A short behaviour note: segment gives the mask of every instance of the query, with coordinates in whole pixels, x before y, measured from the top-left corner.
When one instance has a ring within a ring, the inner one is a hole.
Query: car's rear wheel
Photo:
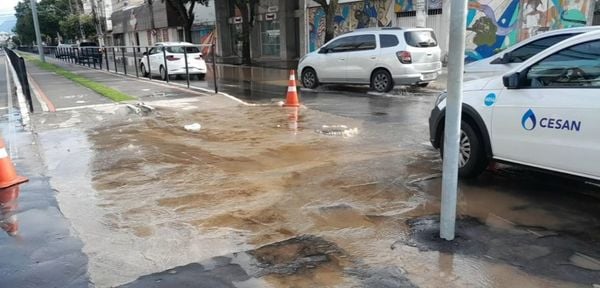
[[[315,70],[311,68],[308,68],[304,69],[301,76],[301,80],[304,87],[310,89],[314,89],[318,87],[319,83],[317,75]]]
[[[489,161],[485,154],[483,143],[481,136],[468,122],[462,121],[461,126],[459,145],[459,156],[458,160],[459,164],[459,175],[464,178],[474,178],[481,174],[486,167]],[[440,153],[443,159],[444,143],[444,132],[443,130],[440,139]]]
[[[375,91],[380,92],[388,92],[392,90],[394,85],[393,80],[389,72],[385,70],[381,69],[374,72],[371,79],[371,86]]]
[[[144,64],[142,62],[140,65],[141,74],[145,77],[147,77],[149,73],[147,71]]]

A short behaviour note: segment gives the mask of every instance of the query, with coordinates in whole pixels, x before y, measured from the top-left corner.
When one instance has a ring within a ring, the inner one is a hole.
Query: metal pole
[[[458,163],[460,132],[462,101],[462,88],[463,82],[464,60],[466,25],[467,1],[452,1],[451,11],[448,76],[447,84],[448,88],[448,93],[446,105],[444,145],[444,151],[442,185],[442,198],[440,224],[440,237],[446,240],[453,240],[455,236],[455,227],[458,183]]]
[[[112,47],[113,60],[115,69],[115,73],[118,73],[117,62],[116,58],[115,49],[116,48]]]
[[[39,24],[37,12],[37,6],[36,8],[37,2],[34,0],[30,0],[31,9],[32,11],[32,15],[34,23],[34,27],[36,35],[36,39],[38,48],[38,53],[41,61],[45,63],[45,57],[43,52],[42,41]]]
[[[187,55],[187,47],[183,46],[185,47],[182,47],[184,51],[184,57],[186,73],[187,88],[190,88],[190,80],[189,71]]]
[[[104,47],[103,50],[106,64],[106,68],[108,72],[110,72],[109,61],[108,56],[108,52],[107,47]]]
[[[134,65],[135,68],[136,78],[139,78],[138,65],[136,49],[134,47],[133,49]]]
[[[216,45],[214,42],[211,47],[212,60],[213,72],[213,79],[215,94],[219,93],[218,92],[217,81],[216,62],[216,55],[215,57],[216,52],[215,47],[216,49]]]
[[[166,54],[166,48],[164,47],[162,47],[163,56],[164,68],[163,68],[165,72],[166,78],[166,82],[169,83],[169,76],[167,63]],[[162,75],[161,76],[162,78]]]
[[[125,48],[121,48],[122,62],[123,62],[124,74],[127,75],[127,60],[125,58],[125,52],[126,46]]]
[[[146,54],[147,64],[148,67],[146,67],[148,70],[148,79],[151,80],[152,80],[152,74],[150,61],[149,54],[149,50],[147,46],[145,49]]]

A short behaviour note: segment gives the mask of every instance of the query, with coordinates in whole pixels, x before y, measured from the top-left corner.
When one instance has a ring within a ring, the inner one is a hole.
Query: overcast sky
[[[14,14],[14,6],[20,1],[18,0],[0,0],[0,18],[4,18],[7,16],[15,15]]]

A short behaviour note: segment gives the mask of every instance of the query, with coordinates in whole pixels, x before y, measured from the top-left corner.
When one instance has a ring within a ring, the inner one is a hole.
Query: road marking
[[[120,105],[120,103],[106,103],[102,104],[97,104],[85,105],[69,107],[61,108],[56,109],[56,112],[68,111],[81,109],[94,108],[104,107],[115,106]]]
[[[46,112],[50,111],[51,112],[56,112],[56,109],[54,105],[48,97],[39,86],[35,80],[30,76],[32,75],[28,75],[29,81],[33,89],[33,91],[38,101],[39,101],[43,111]]]

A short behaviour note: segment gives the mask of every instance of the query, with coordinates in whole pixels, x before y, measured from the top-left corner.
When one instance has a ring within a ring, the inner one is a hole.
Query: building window
[[[265,21],[261,22],[261,47],[263,56],[280,56],[280,26],[278,20],[271,21]]]

